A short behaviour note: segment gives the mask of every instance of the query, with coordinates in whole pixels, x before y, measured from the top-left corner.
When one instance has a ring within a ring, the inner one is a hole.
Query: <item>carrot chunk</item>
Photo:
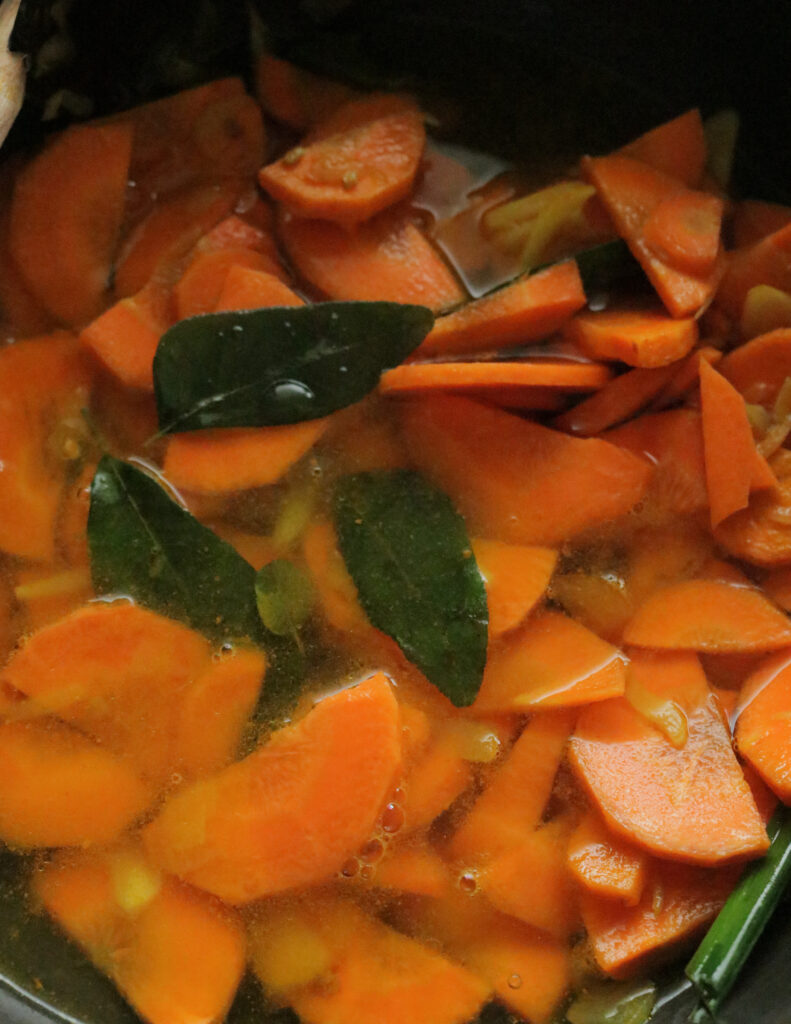
[[[175,794],[143,833],[147,849],[160,867],[232,903],[242,903],[290,888],[319,883],[329,879],[369,837],[399,767],[401,753],[398,708],[389,681],[381,673],[352,688],[323,699],[302,720],[275,733],[268,743],[245,759]]]
[[[104,301],[122,220],[132,145],[132,130],[130,125],[104,123],[71,127],[59,135],[18,174],[12,203],[9,239],[12,254],[32,292],[57,319],[78,327],[97,316]]]
[[[404,403],[401,422],[419,467],[452,497],[474,530],[494,539],[521,544],[556,545],[587,529],[616,518],[629,511],[642,496],[652,471],[645,461],[600,439],[580,440],[462,398],[448,396]]]
[[[791,376],[791,328],[780,328],[756,337],[728,353],[720,362],[719,371],[741,394],[746,402],[772,407],[787,377]]]
[[[609,826],[616,834],[662,857],[706,865],[761,855],[768,847],[767,833],[732,749],[730,735],[717,708],[695,655],[678,652],[649,655],[636,654],[630,669],[643,690],[679,708],[686,721],[686,742],[674,743],[622,698],[591,705],[580,713],[569,750],[570,762]]]
[[[297,306],[303,304],[303,300],[278,277],[269,272],[235,263],[229,269],[214,307],[214,312],[261,308],[273,306]]]
[[[624,642],[644,647],[691,650],[708,652],[771,651],[791,644],[791,627],[787,617],[756,589],[741,583],[720,582],[716,580],[689,580],[669,585],[649,596],[626,627],[624,634]]]
[[[567,850],[567,862],[572,875],[587,890],[600,896],[620,900],[632,907],[639,902],[646,881],[647,859],[645,854],[608,830],[598,815],[590,811],[584,815],[570,837]]]
[[[421,230],[397,209],[383,214],[349,231],[328,221],[302,219],[286,214],[280,218],[279,227],[282,241],[293,264],[303,278],[330,299],[371,301],[382,300],[422,304],[437,312],[457,305],[466,299],[464,291]]]
[[[621,361],[631,366],[648,368],[663,367],[685,357],[698,340],[697,322],[692,318],[674,319],[653,310],[636,311],[615,309],[599,312],[584,312],[571,319],[564,328],[564,335],[593,359]]]
[[[700,184],[706,161],[706,142],[700,112],[696,107],[650,130],[619,150],[619,154],[643,162],[664,173],[678,179],[691,188],[695,188]]]
[[[553,426],[579,436],[594,436],[624,420],[628,419],[643,408],[672,381],[678,370],[674,365],[651,369],[635,369],[614,377],[597,392],[556,417],[552,422]]]
[[[623,695],[625,682],[624,660],[617,650],[573,619],[554,611],[544,611],[531,618],[521,629],[504,639],[489,655],[481,688],[472,708],[476,712],[523,712],[528,709],[572,706]]]
[[[526,277],[440,318],[411,358],[455,355],[501,348],[539,340],[559,329],[571,316],[585,305],[586,299],[576,262],[568,260]]]
[[[525,402],[530,405],[530,395],[537,389],[565,391],[582,391],[593,390],[606,384],[610,378],[610,371],[601,364],[586,363],[558,360],[537,359],[515,362],[495,361],[406,363],[382,373],[379,388],[381,393],[391,395],[419,395],[427,392],[440,391],[472,397],[497,403],[502,391],[506,391],[509,405],[516,404],[517,393],[523,391],[526,396]]]
[[[489,620],[489,637],[497,637],[519,625],[544,595],[557,562],[558,553],[551,548],[522,546],[475,538],[472,543],[477,564],[486,585]]]
[[[789,738],[791,734],[791,660],[787,650],[768,657],[747,680],[742,688],[736,713],[736,740],[739,753],[754,768],[781,800],[787,803],[791,802],[791,767],[787,754]]]
[[[301,145],[259,172],[259,182],[272,196],[302,216],[326,219],[348,225],[364,221],[407,196],[417,173],[425,141],[424,117],[412,99],[396,95],[373,94],[346,102],[317,126]]]

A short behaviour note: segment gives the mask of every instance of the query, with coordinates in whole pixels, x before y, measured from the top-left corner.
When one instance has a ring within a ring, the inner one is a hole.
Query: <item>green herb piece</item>
[[[479,690],[486,658],[488,615],[484,584],[471,549],[464,523],[446,495],[430,486],[422,477],[410,471],[362,473],[340,479],[335,491],[334,514],[340,549],[359,593],[361,603],[372,624],[394,638],[408,658],[457,706],[469,706]]]
[[[161,339],[154,360],[154,382],[161,433],[221,427],[250,427],[287,424],[318,418],[356,402],[376,387],[382,371],[397,365],[418,346],[433,325],[433,315],[426,307],[389,302],[329,302],[297,307],[281,307],[195,316],[175,324]]]
[[[566,1020],[571,1024],[644,1024],[650,1018],[656,999],[656,987],[650,982],[641,982],[604,982],[588,987],[579,994],[566,1010]]]
[[[767,827],[771,845],[765,857],[749,866],[712,925],[686,969],[686,973],[697,989],[704,1008],[714,1017],[733,986],[746,960],[775,909],[791,876],[791,812],[781,806],[774,814]],[[705,1019],[705,1014],[698,1014],[698,1019]]]
[[[308,618],[314,605],[315,597],[311,581],[304,571],[287,559],[277,559],[261,567],[256,576],[255,593],[259,615],[265,627],[274,634],[281,636],[295,636]]]

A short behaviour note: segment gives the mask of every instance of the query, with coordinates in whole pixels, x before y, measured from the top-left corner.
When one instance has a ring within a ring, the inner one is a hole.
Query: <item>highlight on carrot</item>
[[[630,366],[648,368],[663,367],[686,356],[698,341],[698,331],[696,320],[690,318],[674,319],[654,310],[627,311],[615,309],[598,312],[583,312],[572,318],[564,327],[564,335],[579,346],[592,359],[621,361]]]

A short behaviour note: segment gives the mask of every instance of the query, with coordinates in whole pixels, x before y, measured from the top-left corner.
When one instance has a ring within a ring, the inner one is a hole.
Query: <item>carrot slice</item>
[[[517,392],[524,389],[528,396],[537,387],[551,389],[578,391],[592,390],[604,385],[610,377],[610,371],[600,364],[578,363],[569,361],[540,359],[535,361],[505,362],[498,361],[407,363],[386,371],[381,376],[379,387],[381,393],[391,395],[417,395],[438,390],[497,402],[502,388],[506,388],[511,404]]]
[[[791,659],[787,650],[765,659],[759,667],[747,680],[742,688],[736,713],[736,742],[740,755],[754,768],[775,794],[786,803],[791,802],[791,766],[786,753],[791,732]]]
[[[743,200],[735,204],[731,227],[734,246],[740,249],[751,245],[791,224],[791,207],[757,200]]]
[[[554,427],[576,435],[590,437],[629,418],[642,409],[670,383],[678,372],[674,365],[651,369],[635,369],[619,375],[609,381],[597,392],[555,418],[551,423]]]
[[[278,480],[311,449],[327,428],[327,418],[282,426],[209,430],[172,436],[165,452],[163,468],[165,475],[176,487],[202,494],[218,494],[271,484]]]
[[[706,161],[706,144],[700,112],[696,107],[650,130],[619,150],[619,154],[643,162],[666,174],[678,179],[691,188],[697,187],[701,181]]]
[[[343,84],[313,73],[269,53],[264,53],[258,59],[255,66],[255,78],[256,94],[264,110],[275,119],[299,131],[304,131],[327,119],[342,105],[354,97],[355,91]]]
[[[425,141],[423,117],[415,102],[407,97],[389,94],[372,94],[345,103],[319,124],[300,146],[289,151],[283,158],[261,169],[258,182],[271,195],[302,216],[326,219],[348,225],[364,221],[407,196],[417,173]]]
[[[559,329],[570,316],[585,305],[586,299],[576,262],[568,260],[521,279],[440,318],[411,358],[455,355],[502,348],[539,340]]]
[[[739,866],[709,869],[658,860],[651,863],[650,879],[645,886],[641,901],[636,907],[629,907],[618,901],[591,894],[581,896],[581,912],[596,962],[602,971],[614,977],[626,977],[638,970],[646,961],[664,959],[678,948],[679,943],[698,935],[720,910],[739,876]]]
[[[646,245],[664,262],[691,275],[699,277],[709,274],[713,269],[718,255],[720,243],[720,229],[724,206],[722,199],[709,193],[686,191],[662,200],[649,216],[643,227],[643,237]]]
[[[405,403],[401,421],[417,465],[451,496],[473,529],[491,538],[518,544],[556,545],[589,528],[611,520],[629,511],[642,496],[650,476],[650,466],[643,460],[598,439],[578,439],[462,398],[446,396]]]
[[[750,246],[730,254],[727,269],[718,288],[716,304],[737,321],[741,318],[745,299],[750,289],[756,285],[770,285],[784,291],[791,291],[791,223]]]
[[[711,580],[690,580],[670,585],[651,595],[640,607],[624,631],[624,642],[643,647],[692,650],[708,652],[771,651],[791,644],[791,627],[787,618],[756,589],[745,585]]]
[[[384,213],[350,231],[328,221],[302,219],[286,214],[279,219],[280,235],[291,261],[303,278],[330,299],[374,301],[383,300],[422,304],[435,311],[447,309],[464,301],[465,293],[421,230],[401,212],[397,210]]]
[[[332,627],[344,631],[368,631],[372,628],[359,602],[357,590],[340,553],[335,532],[331,523],[318,521],[310,526],[304,533],[302,545],[304,558],[317,590],[325,617]]]
[[[776,604],[787,612],[791,611],[791,568],[787,567],[771,571],[761,582],[761,587],[765,594]]]
[[[82,325],[100,312],[109,282],[111,267],[123,216],[132,143],[132,126],[106,123],[75,126],[59,134],[17,177],[11,211],[9,239],[12,255],[34,295],[57,318],[71,325]]]
[[[18,849],[65,846],[82,846],[113,841],[147,809],[153,794],[128,764],[78,732],[55,720],[41,720],[33,722],[9,722],[0,726],[0,770],[5,783],[0,794],[0,837],[5,844]]]
[[[756,337],[727,354],[718,367],[719,371],[741,394],[746,402],[772,407],[784,382],[791,374],[791,328],[780,328]]]
[[[791,532],[789,528],[787,509],[791,503],[791,453],[782,448],[772,457],[771,466],[778,482],[776,491],[768,491],[752,496],[749,508],[734,514],[718,526],[715,539],[731,554],[753,564],[769,567],[791,564]]]
[[[371,885],[376,888],[394,890],[398,892],[437,898],[442,898],[450,892],[451,882],[447,866],[440,856],[428,845],[424,838],[418,844],[411,840],[409,845],[401,845],[387,854],[382,861],[375,866]]]
[[[261,308],[273,306],[297,306],[303,304],[303,300],[278,277],[271,273],[235,262],[229,269],[214,307],[215,312]]]
[[[651,409],[660,410],[672,405],[684,397],[686,393],[698,383],[701,365],[704,361],[713,366],[717,366],[723,357],[723,353],[713,346],[705,345],[690,354],[675,370],[674,374],[669,382],[650,404]]]
[[[198,252],[174,287],[174,296],[177,318],[181,319],[214,311],[231,267],[235,265],[240,265],[276,275],[280,268],[265,254],[247,248],[231,248]]]
[[[28,287],[23,275],[13,260],[9,245],[10,207],[14,184],[14,176],[17,169],[14,161],[6,160],[0,174],[0,270],[0,318],[5,333],[11,337],[27,337],[45,332],[53,327],[53,319]]]
[[[403,833],[407,834],[426,828],[441,814],[470,786],[473,777],[471,766],[442,734],[434,737],[407,775],[401,787],[405,791],[400,803],[404,818]]]
[[[683,317],[698,313],[712,299],[721,274],[719,266],[704,275],[692,275],[676,263],[667,262],[651,249],[643,235],[646,223],[662,202],[684,193],[684,187],[678,180],[629,157],[615,155],[607,157],[583,159],[583,171],[596,187],[621,236],[627,243],[672,316]]]
[[[544,611],[531,618],[519,631],[504,639],[489,655],[481,688],[472,707],[474,712],[523,712],[528,709],[571,706],[623,695],[625,682],[624,659],[617,650],[573,619],[554,611]]]
[[[603,897],[620,900],[630,906],[638,904],[646,882],[647,859],[645,854],[608,830],[598,815],[589,810],[583,817],[570,837],[567,850],[567,862],[572,875],[586,890]]]
[[[663,367],[686,356],[698,341],[698,327],[693,318],[673,319],[662,313],[652,310],[608,310],[598,312],[582,312],[566,323],[563,334],[568,340],[578,345],[591,358],[601,360],[619,360],[631,366],[648,368]]]
[[[662,699],[674,702],[686,715],[687,737],[685,744],[678,746],[652,725],[623,698],[591,705],[580,713],[569,751],[570,762],[609,826],[618,835],[663,857],[706,865],[761,855],[769,847],[766,831],[732,749],[730,734],[709,691],[700,664],[694,655],[678,652],[670,654],[636,654],[629,671],[644,689]]]
[[[105,854],[59,855],[34,876],[34,892],[47,911],[101,969],[108,974],[143,1019],[153,1024],[192,1024],[222,1019],[229,1008],[245,967],[244,927],[235,914],[216,900],[159,875],[134,847],[123,847]]]
[[[574,714],[566,709],[540,713],[530,720],[506,758],[455,833],[449,845],[450,856],[466,865],[484,861],[521,841],[537,827],[549,798],[574,720]]]
[[[216,775],[199,781],[173,796],[143,833],[148,852],[162,868],[232,903],[241,903],[297,886],[320,883],[330,878],[370,836],[399,766],[401,752],[398,708],[389,681],[380,673],[358,685],[321,700],[301,721],[278,731],[262,748]]]
[[[513,629],[521,623],[546,592],[557,562],[558,552],[550,548],[521,546],[481,539],[473,539],[472,544],[477,564],[486,585],[490,638],[497,637]]]

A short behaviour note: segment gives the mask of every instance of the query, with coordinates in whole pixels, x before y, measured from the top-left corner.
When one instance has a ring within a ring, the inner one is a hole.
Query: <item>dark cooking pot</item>
[[[441,133],[541,168],[559,166],[585,151],[602,152],[695,104],[707,115],[726,106],[737,109],[743,121],[732,186],[741,195],[791,203],[791,4],[778,0],[665,2],[648,5],[636,0],[424,0],[252,0],[273,44],[285,57],[364,85],[400,85],[418,89],[442,119]],[[161,0],[149,5],[134,0],[53,2],[24,0],[12,45],[31,54],[28,100],[4,150],[27,144],[42,133],[41,113],[61,87],[91,104],[91,113],[107,113],[202,80],[245,69],[250,37],[245,0]],[[28,918],[19,883],[28,865],[11,855],[0,853],[0,1018],[4,1024],[133,1024],[138,1019],[106,980],[40,918]],[[788,1024],[791,989],[786,963],[791,945],[791,917],[782,903],[721,1016],[723,1024]],[[678,966],[665,973],[654,1021],[669,1024],[685,1021],[695,1000]],[[289,1011],[269,1012],[258,1006],[256,987],[246,983],[229,1017],[231,1024],[287,1024],[297,1019]],[[47,43],[58,29],[57,13],[68,9],[69,45],[64,51]],[[54,126],[66,123],[81,103],[57,107]],[[486,1022],[504,1021],[506,1016],[485,1012]]]

